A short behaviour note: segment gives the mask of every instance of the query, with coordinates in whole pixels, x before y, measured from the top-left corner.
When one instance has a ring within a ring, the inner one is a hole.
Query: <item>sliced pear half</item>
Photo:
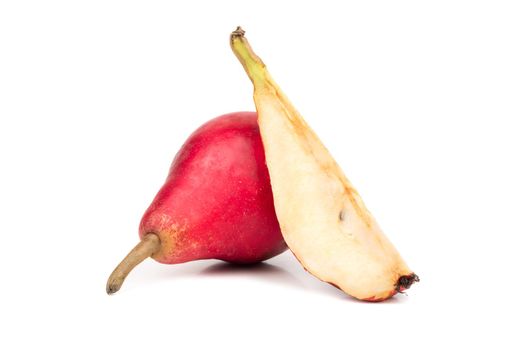
[[[356,191],[324,145],[283,93],[270,75],[261,59],[254,53],[244,35],[244,31],[240,27],[230,35],[231,47],[246,71],[254,86],[254,99],[274,197],[275,209],[285,241],[290,249],[306,270],[321,280],[334,285],[355,298],[370,301],[381,301],[407,289],[419,279],[408,267],[398,252],[384,234]]]

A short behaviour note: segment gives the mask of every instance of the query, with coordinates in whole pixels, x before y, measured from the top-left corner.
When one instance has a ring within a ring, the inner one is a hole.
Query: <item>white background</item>
[[[1,348],[112,349],[345,349],[382,348],[386,349],[517,348],[519,197],[518,135],[519,101],[519,9],[516,1],[399,1],[317,2],[221,1],[1,1],[0,6],[0,294]],[[139,219],[165,178],[171,160],[187,136],[204,121],[228,112],[254,109],[249,81],[228,45],[228,34],[240,24],[278,82],[342,166],[385,231],[422,281],[403,294],[381,304],[360,303],[305,273],[289,252],[253,269],[235,269],[214,260],[167,266],[148,260],[131,274],[121,292],[109,298],[105,293],[105,281],[114,266],[136,242]]]

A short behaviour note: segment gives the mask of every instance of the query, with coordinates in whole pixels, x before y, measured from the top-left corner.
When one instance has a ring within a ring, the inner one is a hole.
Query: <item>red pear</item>
[[[142,218],[139,231],[141,241],[116,268],[109,278],[106,289],[108,294],[115,293],[121,286],[128,273],[138,264],[149,256],[161,263],[174,264],[203,259],[217,259],[240,264],[256,263],[270,258],[286,250],[286,245],[282,237],[274,208],[269,176],[255,112],[238,112],[221,116],[208,122],[195,131],[184,144],[173,161],[167,179]]]

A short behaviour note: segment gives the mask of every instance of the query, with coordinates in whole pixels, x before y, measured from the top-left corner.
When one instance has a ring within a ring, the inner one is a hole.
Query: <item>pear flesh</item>
[[[321,280],[332,284],[355,298],[371,301],[382,301],[406,289],[419,278],[408,267],[398,252],[384,234],[360,197],[329,152],[273,80],[262,61],[252,50],[244,36],[244,31],[239,28],[231,34],[231,47],[254,84],[254,96],[261,136],[264,146],[274,199],[274,206],[284,239],[290,249],[306,270]]]

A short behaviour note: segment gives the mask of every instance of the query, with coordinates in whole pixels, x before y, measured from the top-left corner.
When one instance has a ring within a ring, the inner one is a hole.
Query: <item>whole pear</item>
[[[287,249],[275,213],[269,175],[255,112],[237,112],[218,117],[202,125],[186,141],[174,159],[165,182],[144,214],[139,227],[140,242],[117,267],[109,278],[107,284],[107,293],[111,294],[119,290],[125,278],[134,267],[148,257],[165,264],[174,264],[203,259],[217,259],[240,264],[256,263],[271,258]]]

